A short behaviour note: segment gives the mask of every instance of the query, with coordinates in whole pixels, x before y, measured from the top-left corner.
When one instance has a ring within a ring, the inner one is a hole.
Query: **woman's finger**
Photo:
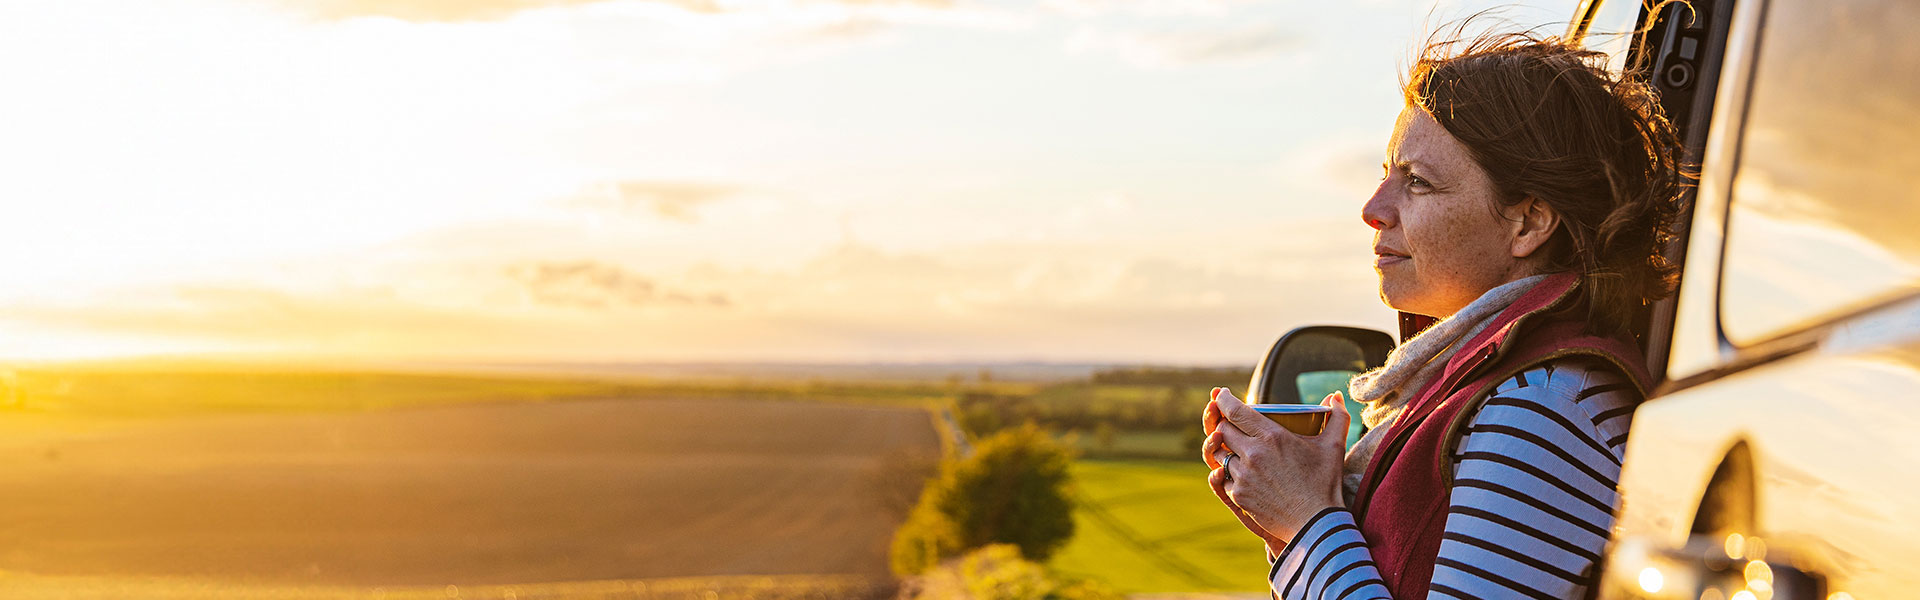
[[[1210,468],[1219,468],[1221,464],[1216,454],[1221,450],[1224,443],[1224,439],[1223,435],[1220,431],[1216,430],[1205,439],[1202,448],[1202,452],[1203,459]]]
[[[1220,501],[1238,515],[1242,510],[1233,499],[1231,488],[1234,484],[1234,480],[1230,479],[1224,468],[1219,468],[1212,471],[1207,478],[1210,487]]]
[[[1208,476],[1209,485],[1219,500],[1246,526],[1257,534],[1264,536],[1264,532],[1257,529],[1257,527],[1235,500],[1234,487],[1237,482],[1227,476],[1224,469],[1216,469]]]
[[[1226,490],[1226,486],[1230,483],[1226,477],[1224,469],[1216,469],[1209,474],[1208,479],[1209,486],[1221,502],[1238,514],[1241,510],[1233,502]]]
[[[1273,437],[1281,430],[1279,426],[1233,396],[1228,390],[1223,389],[1214,401],[1225,420],[1234,428],[1250,437],[1259,438]]]
[[[1210,434],[1217,428],[1218,424],[1222,418],[1215,400],[1210,399],[1203,410],[1202,424],[1204,432]],[[1215,388],[1213,394],[1218,395],[1219,388]]]
[[[1233,450],[1241,456],[1257,453],[1266,445],[1271,445],[1271,442],[1263,443],[1260,439],[1244,433],[1235,427],[1220,427],[1215,434],[1220,437],[1220,445]]]

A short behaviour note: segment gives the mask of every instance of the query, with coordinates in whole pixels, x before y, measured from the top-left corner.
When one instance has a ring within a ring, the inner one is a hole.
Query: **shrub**
[[[892,549],[892,568],[899,574],[917,574],[964,551],[996,543],[1013,544],[1026,558],[1044,562],[1072,536],[1071,504],[1066,495],[1072,453],[1038,428],[1030,424],[998,433],[979,442],[972,457],[944,463],[939,477],[927,485],[905,524],[896,533]]]
[[[961,558],[943,565],[908,583],[902,597],[911,600],[1121,600],[1121,595],[1092,582],[1062,580],[1040,565],[1022,558],[1017,547],[1006,544],[994,544],[977,549]]]
[[[913,575],[925,572],[946,558],[960,554],[963,548],[957,526],[952,519],[938,511],[933,504],[925,500],[926,495],[923,491],[922,501],[914,507],[903,524],[896,532],[892,542],[890,557],[890,567],[896,573],[902,575]]]

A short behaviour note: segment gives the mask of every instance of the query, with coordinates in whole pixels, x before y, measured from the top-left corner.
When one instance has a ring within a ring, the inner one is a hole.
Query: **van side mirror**
[[[1347,380],[1354,375],[1384,365],[1388,354],[1395,346],[1395,338],[1384,332],[1361,328],[1338,326],[1307,326],[1294,329],[1279,338],[1253,374],[1248,389],[1247,402],[1251,404],[1298,404],[1306,401],[1316,403],[1328,393],[1345,389]]]

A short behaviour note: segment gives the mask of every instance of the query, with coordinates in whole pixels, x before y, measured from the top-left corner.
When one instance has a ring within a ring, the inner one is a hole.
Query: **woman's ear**
[[[1528,258],[1545,246],[1559,226],[1560,217],[1554,209],[1545,202],[1533,196],[1529,196],[1508,209],[1513,236],[1511,255],[1516,258]]]

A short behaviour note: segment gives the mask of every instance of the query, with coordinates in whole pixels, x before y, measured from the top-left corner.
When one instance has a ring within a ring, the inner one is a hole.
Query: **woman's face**
[[[1491,179],[1470,157],[1468,150],[1422,109],[1410,106],[1400,114],[1388,150],[1385,176],[1374,195],[1364,204],[1362,216],[1376,231],[1374,246],[1382,300],[1396,310],[1438,317],[1450,316],[1488,290],[1513,279],[1520,262],[1514,255],[1518,223],[1502,214]]]

